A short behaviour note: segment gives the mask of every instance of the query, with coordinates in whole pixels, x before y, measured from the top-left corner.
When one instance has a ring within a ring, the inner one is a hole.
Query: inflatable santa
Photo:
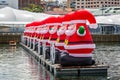
[[[28,31],[29,27],[28,29],[29,25],[30,24],[26,24],[25,26],[24,35],[23,33],[22,44],[23,42],[26,46],[27,45],[27,41]]]
[[[69,13],[62,17],[61,18],[61,23],[62,23],[58,30],[57,31],[57,36],[58,36],[55,44],[56,48],[62,52],[66,52],[64,48],[64,44],[65,46],[64,42],[66,37],[65,32],[70,23],[72,18],[73,12],[71,13]]]
[[[60,59],[59,61],[59,53],[58,55],[59,51],[56,49],[55,48],[55,44],[58,37],[57,32],[59,28],[60,27],[61,27],[62,18],[63,17],[60,16],[56,17],[56,18],[52,24],[53,25],[49,30],[50,35],[49,38],[48,43],[51,45],[50,50],[51,57],[50,55],[51,59],[51,61],[54,65],[54,63],[59,63]]]
[[[49,16],[46,20],[45,18],[45,24],[42,29],[42,40],[41,38],[43,48],[42,49],[43,53],[42,51],[44,58],[45,59],[49,59],[50,53],[50,44],[48,44],[49,37],[50,35],[49,30],[53,25],[53,23],[56,18],[57,17],[52,16],[50,18]]]
[[[41,41],[42,33],[41,35],[42,27],[42,22],[41,20],[38,24],[37,33],[37,40],[38,44],[37,49],[38,54],[40,54],[41,56],[42,52],[41,53],[42,50],[42,46],[40,45],[42,45]]]
[[[27,29],[27,46],[30,47],[31,45],[31,41],[32,29],[32,23],[30,23],[28,28]]]
[[[33,26],[32,28],[32,23],[29,23],[29,24],[27,28],[27,46],[30,47],[31,47],[31,40],[32,32]]]
[[[55,44],[57,51],[56,49],[57,53],[56,51],[57,55],[60,55],[60,57],[58,58],[59,60],[60,65],[61,63],[65,61],[61,59],[63,58],[62,57],[66,55],[68,55],[65,49],[64,48],[64,44],[65,46],[64,42],[66,37],[65,32],[67,29],[67,28],[69,25],[72,18],[73,12],[71,13],[69,13],[64,16],[61,17],[61,22],[62,24],[57,31],[57,35],[58,37]]]
[[[76,11],[73,15],[73,16],[72,20],[70,24],[65,32],[66,36],[64,48],[66,49],[64,50],[67,50],[68,55],[63,56],[61,59],[63,61],[65,61],[61,63],[61,65],[66,66],[82,66],[91,65],[95,63],[94,59],[93,61],[92,58],[92,53],[95,47],[95,44],[93,42],[89,29],[86,23],[88,21],[90,23],[89,27],[92,28],[96,28],[97,26],[95,18],[89,11],[85,10],[80,10]]]
[[[37,29],[36,22],[32,22],[31,27],[32,25],[31,29],[32,27],[31,34],[31,42],[30,40],[31,44],[31,48],[34,50],[35,50],[36,40],[36,31]]]

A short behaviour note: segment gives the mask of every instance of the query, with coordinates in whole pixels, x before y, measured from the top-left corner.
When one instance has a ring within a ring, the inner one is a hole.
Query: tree
[[[41,6],[33,4],[29,4],[28,6],[23,8],[23,10],[26,10],[32,12],[44,12],[44,8]]]

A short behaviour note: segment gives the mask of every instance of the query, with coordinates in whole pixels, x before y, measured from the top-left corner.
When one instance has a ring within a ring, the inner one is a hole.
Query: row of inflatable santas
[[[24,32],[24,36],[23,43],[27,46],[34,50],[40,55],[42,55],[44,59],[46,59],[50,60],[52,64],[59,64],[62,66],[84,66],[91,65],[95,64],[95,62],[92,58],[92,53],[95,47],[95,45],[93,42],[89,29],[89,27],[92,28],[96,28],[97,26],[95,17],[88,11],[86,10],[77,10],[77,11],[70,13],[67,14],[63,16],[54,17],[54,16],[49,17],[41,21],[38,21],[27,24]],[[86,24],[89,23],[89,26]]]

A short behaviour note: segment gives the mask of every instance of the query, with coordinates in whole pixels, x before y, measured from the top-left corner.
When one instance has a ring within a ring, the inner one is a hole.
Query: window
[[[83,2],[80,4],[85,4]]]
[[[101,26],[102,28],[102,33],[105,34],[114,34],[115,32],[115,27],[111,25],[106,25],[108,26]]]
[[[77,6],[77,8],[80,8],[80,6]]]
[[[84,6],[81,6],[81,8],[84,8]]]

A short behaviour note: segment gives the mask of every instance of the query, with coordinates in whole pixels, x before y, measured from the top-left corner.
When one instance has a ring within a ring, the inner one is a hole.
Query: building
[[[67,0],[67,5],[66,3],[67,8],[71,8],[71,9],[75,10],[75,0]]]
[[[2,8],[6,6],[8,6],[8,2],[3,0],[0,0],[0,8]]]
[[[60,2],[60,7],[63,8],[67,8],[67,1],[64,1]]]
[[[120,5],[120,0],[74,0],[75,2],[75,9],[78,10],[76,9],[87,8],[99,8],[108,7],[112,7],[115,6],[113,7],[118,6]]]
[[[40,5],[41,4],[41,0],[19,0],[19,9],[21,9],[27,6],[29,5],[27,4],[33,4]],[[42,0],[42,1],[43,1],[44,0]]]
[[[18,0],[0,0],[0,8],[7,7],[11,7],[17,9],[18,9]]]
[[[54,9],[55,8],[59,8],[60,7],[59,2],[58,0],[52,1],[54,0],[50,0],[46,1],[46,11],[53,11]]]
[[[70,4],[71,4],[73,0],[67,0],[67,4],[66,4],[68,9],[69,8],[71,7]]]

